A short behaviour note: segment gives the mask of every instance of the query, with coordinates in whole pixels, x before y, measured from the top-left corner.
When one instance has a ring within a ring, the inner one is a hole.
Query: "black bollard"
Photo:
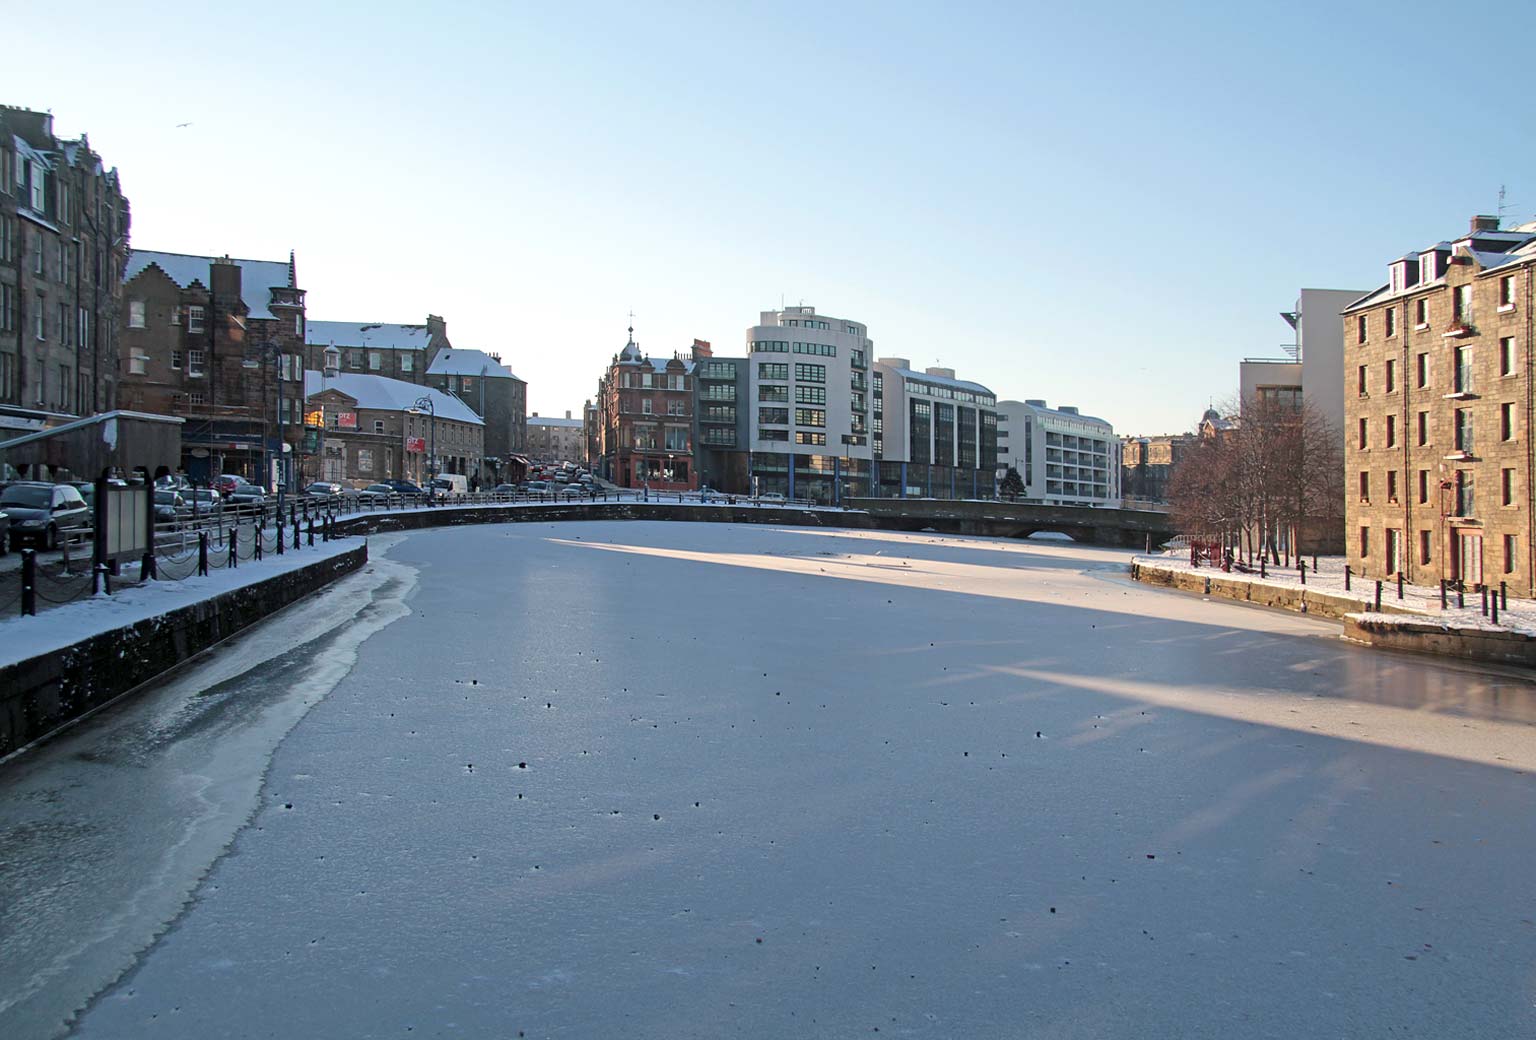
[[[1300,584],[1304,587],[1306,584],[1306,578],[1307,568],[1304,560],[1300,560],[1298,563],[1300,579]]]
[[[1501,580],[1500,585],[1499,600],[1501,609],[1507,610],[1507,581]]]
[[[208,536],[206,531],[201,531],[198,536],[199,544],[198,574],[205,577],[208,573]]]
[[[235,569],[238,565],[238,527],[232,529],[232,535],[229,540],[228,549],[228,557],[227,566]]]
[[[308,520],[308,545],[312,548],[315,544],[315,519],[311,516]]]
[[[1456,586],[1457,606],[1459,610],[1465,608],[1464,595],[1464,581],[1460,579],[1456,579]]]
[[[36,550],[25,548],[22,552],[22,560],[21,573],[22,578],[21,599],[21,612],[23,616],[36,616]]]
[[[1485,617],[1489,617],[1488,589],[1486,585],[1480,586],[1481,598],[1481,615]]]
[[[1261,549],[1260,564],[1260,570],[1261,578],[1267,578],[1267,561]]]
[[[1351,587],[1351,568],[1347,563],[1344,568],[1344,587],[1345,591],[1350,591]]]
[[[1404,599],[1404,579],[1403,574],[1400,570],[1396,575],[1397,593],[1397,599],[1400,601]]]
[[[1382,580],[1376,580],[1374,594],[1374,610],[1379,613],[1381,608],[1383,584]]]
[[[1442,610],[1448,609],[1447,582],[1443,577],[1439,582],[1440,590],[1440,605]]]
[[[1491,608],[1491,620],[1494,625],[1499,624],[1499,597],[1496,595],[1492,597]]]

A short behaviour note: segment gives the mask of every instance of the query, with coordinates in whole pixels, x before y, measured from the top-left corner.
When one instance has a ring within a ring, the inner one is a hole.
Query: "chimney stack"
[[[1498,231],[1500,222],[1499,217],[1488,215],[1476,215],[1471,218],[1469,232],[1473,233],[1481,231]]]

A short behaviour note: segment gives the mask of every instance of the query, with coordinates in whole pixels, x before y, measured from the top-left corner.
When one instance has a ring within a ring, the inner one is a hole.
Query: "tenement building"
[[[1009,468],[1016,468],[1026,487],[1021,499],[1045,504],[1119,506],[1121,497],[1121,445],[1108,421],[1081,414],[1076,406],[1048,407],[1044,400],[999,401],[999,477]]]
[[[1386,578],[1401,574],[1414,583],[1435,584],[1446,578],[1473,587],[1507,582],[1523,595],[1536,594],[1532,556],[1532,408],[1533,274],[1536,270],[1536,223],[1502,231],[1496,218],[1478,216],[1465,234],[1390,262],[1388,283],[1343,310],[1346,392],[1346,545],[1349,564],[1366,577]]]
[[[58,139],[53,130],[53,115],[0,105],[0,410],[36,428],[117,407],[118,347],[116,332],[131,215],[115,168],[108,169],[83,134],[77,140]]]
[[[573,417],[569,409],[563,418],[553,417],[541,417],[536,411],[527,419],[528,441],[528,455],[533,461],[583,463],[586,458],[586,442],[583,419]]]
[[[480,484],[491,486],[501,482],[521,480],[526,475],[529,431],[526,416],[526,383],[503,364],[500,355],[479,350],[451,348],[443,337],[435,338],[427,354],[426,385],[456,396],[484,420],[485,458],[477,462],[471,474]]]
[[[760,314],[760,323],[746,330],[750,417],[748,426],[752,491],[828,503],[869,493],[872,460],[869,373],[872,344],[862,323],[817,313],[813,306],[797,306]]]
[[[998,411],[994,392],[978,383],[957,379],[954,369],[934,367],[914,371],[908,359],[890,357],[877,359],[872,374],[872,449],[879,476],[873,493],[880,497],[919,497],[953,499],[993,498],[998,464]]]
[[[265,261],[135,250],[130,255],[121,300],[121,408],[182,417],[182,468],[195,479],[205,480],[221,473],[234,473],[269,488],[279,481],[293,488],[296,477],[293,455],[302,450],[305,290],[298,288],[294,259]]]
[[[698,487],[693,455],[694,361],[677,352],[669,359],[647,357],[633,339],[633,327],[629,328],[629,340],[599,381],[597,404],[599,457],[592,460],[601,476],[619,486],[663,490],[686,490]]]
[[[340,368],[342,372],[378,375],[424,385],[428,365],[435,351],[451,346],[444,319],[436,315],[428,315],[426,324],[410,324],[313,320],[308,323],[306,341],[309,346],[305,367],[316,370],[323,365],[325,348],[334,347],[340,351]]]

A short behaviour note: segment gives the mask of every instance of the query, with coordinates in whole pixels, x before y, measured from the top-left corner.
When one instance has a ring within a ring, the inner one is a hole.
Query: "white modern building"
[[[1109,421],[1081,414],[1075,406],[1048,407],[1043,399],[998,402],[998,478],[1000,482],[1010,467],[1017,469],[1025,484],[1023,500],[1047,504],[1084,505],[1118,507],[1121,503],[1121,445]]]
[[[1342,434],[1344,421],[1343,309],[1365,294],[1366,290],[1301,289],[1293,311],[1280,313],[1294,333],[1294,343],[1281,346],[1284,356],[1276,358],[1246,358],[1240,363],[1239,382],[1241,403],[1268,400],[1298,406],[1306,400]]]
[[[814,307],[802,305],[761,313],[759,324],[746,330],[746,345],[749,356],[749,470],[756,491],[829,502],[868,493],[871,464],[869,413],[869,360],[872,344],[862,323],[817,313]]]
[[[937,366],[915,371],[907,358],[891,357],[877,359],[873,372],[874,415],[871,446],[879,468],[877,494],[881,497],[994,498],[994,481],[998,463],[998,417],[995,394],[984,385],[956,378],[955,370]]]

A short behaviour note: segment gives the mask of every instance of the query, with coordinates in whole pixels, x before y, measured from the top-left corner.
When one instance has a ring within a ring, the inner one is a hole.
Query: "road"
[[[0,768],[0,1035],[11,1037],[753,1036],[1092,1037],[1525,1036],[1536,1034],[1536,911],[1528,883],[1536,856],[1536,689],[1527,675],[1379,652],[1341,642],[1336,624],[1133,585],[1118,551],[1029,542],[709,524],[604,522],[463,527],[376,540],[368,570],[229,643],[177,678]]]

